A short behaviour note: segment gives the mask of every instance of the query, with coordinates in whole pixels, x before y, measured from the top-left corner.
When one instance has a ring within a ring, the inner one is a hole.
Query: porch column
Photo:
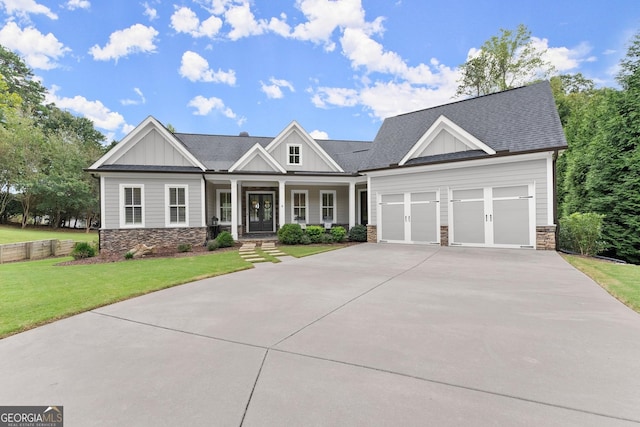
[[[238,240],[238,220],[239,214],[238,191],[238,181],[234,179],[231,179],[231,233],[234,240]]]
[[[280,179],[279,184],[278,202],[279,206],[279,226],[282,227],[285,223],[286,219],[285,214],[285,199],[286,201],[285,185],[286,181]]]
[[[355,182],[349,182],[349,230],[356,225],[356,195]]]

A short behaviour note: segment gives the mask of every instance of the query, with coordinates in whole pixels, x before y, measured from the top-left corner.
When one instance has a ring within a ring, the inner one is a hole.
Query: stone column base
[[[555,224],[550,226],[536,226],[536,250],[556,250],[556,228]]]
[[[375,225],[367,225],[367,242],[376,243],[377,243],[377,226]]]
[[[440,245],[443,246],[447,246],[449,245],[448,234],[448,226],[441,226],[440,229],[440,238],[441,240]]]

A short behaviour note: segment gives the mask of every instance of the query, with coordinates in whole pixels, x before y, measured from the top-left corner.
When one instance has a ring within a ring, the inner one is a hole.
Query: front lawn
[[[211,254],[176,258],[162,258],[134,260],[113,263],[61,266],[54,265],[72,258],[60,258],[4,264],[0,266],[0,338],[58,319],[143,294],[200,279],[251,268],[251,264],[241,259],[237,251],[228,251]]]
[[[640,266],[628,264],[617,264],[592,258],[570,255],[562,255],[566,260],[575,267],[586,274],[599,284],[613,296],[640,314]]]
[[[23,242],[54,239],[62,240],[85,241],[89,242],[98,240],[98,234],[95,230],[87,233],[83,230],[77,230],[61,229],[55,230],[45,227],[29,227],[22,229],[16,226],[0,225],[0,244],[16,243]]]

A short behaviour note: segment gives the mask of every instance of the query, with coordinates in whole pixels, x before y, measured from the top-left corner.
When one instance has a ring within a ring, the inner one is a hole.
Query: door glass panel
[[[272,216],[273,209],[272,196],[270,195],[265,195],[263,199],[263,221],[268,222],[272,220],[273,214]]]
[[[381,205],[382,227],[381,233],[382,240],[400,240],[400,241],[404,240],[404,204],[394,204],[392,205],[385,204]]]
[[[452,207],[453,209],[453,225],[454,243],[466,243],[485,244],[485,234],[484,230],[485,224],[484,201],[470,201],[468,202],[454,202]]]
[[[255,195],[250,197],[250,205],[249,209],[250,221],[253,222],[257,222],[259,221],[259,217],[260,199],[258,195]]]
[[[493,198],[516,197],[524,197],[528,196],[528,186],[524,185],[525,186],[499,187],[493,188]]]
[[[475,199],[484,199],[484,189],[480,188],[481,189],[461,190],[454,190],[452,195],[452,199],[456,200]]]
[[[436,199],[436,192],[424,192],[422,193],[411,193],[411,202],[422,202],[435,201]]]
[[[493,200],[493,218],[494,240],[494,244],[500,244],[521,245],[526,246],[531,245],[529,229],[529,207],[530,199],[514,199],[510,200]]]
[[[382,203],[403,203],[404,201],[404,194],[391,194],[389,195],[382,195],[381,198]]]

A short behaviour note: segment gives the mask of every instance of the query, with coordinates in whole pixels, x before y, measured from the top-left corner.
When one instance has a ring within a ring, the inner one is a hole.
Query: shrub
[[[303,233],[302,229],[300,225],[296,223],[289,224],[285,224],[279,229],[277,233],[279,242],[284,244],[293,245],[301,243]]]
[[[583,255],[592,256],[604,250],[605,246],[602,240],[602,227],[604,215],[593,213],[573,213],[567,217],[561,218],[560,223],[559,238],[561,248],[577,252]]]
[[[232,234],[227,231],[222,231],[216,238],[217,243],[219,248],[232,247],[234,244],[234,240]]]
[[[188,252],[192,251],[192,245],[188,243],[182,243],[178,245],[178,248],[177,248],[179,252]]]
[[[336,226],[331,228],[330,233],[333,238],[333,242],[334,241],[339,243],[344,241],[346,237],[346,231],[344,227],[340,226]]]
[[[367,230],[366,226],[359,224],[356,225],[350,229],[349,234],[349,239],[350,241],[359,242],[366,242],[367,240]]]
[[[220,247],[218,241],[214,239],[215,240],[212,240],[208,241],[207,246],[208,251],[213,251],[219,248]]]
[[[71,255],[75,260],[93,257],[96,255],[96,248],[91,243],[87,242],[76,242],[73,249]]]
[[[334,242],[334,238],[331,234],[325,233],[321,234],[320,243],[327,244],[329,244]]]
[[[308,226],[305,231],[307,236],[310,238],[311,243],[320,243],[322,237],[325,233],[324,227],[316,225],[311,225],[313,226]]]
[[[309,236],[307,234],[303,234],[300,241],[300,244],[305,245],[307,245],[311,244],[311,240]]]
[[[134,253],[130,251],[126,252],[124,256],[127,260],[135,258],[134,257]]]

